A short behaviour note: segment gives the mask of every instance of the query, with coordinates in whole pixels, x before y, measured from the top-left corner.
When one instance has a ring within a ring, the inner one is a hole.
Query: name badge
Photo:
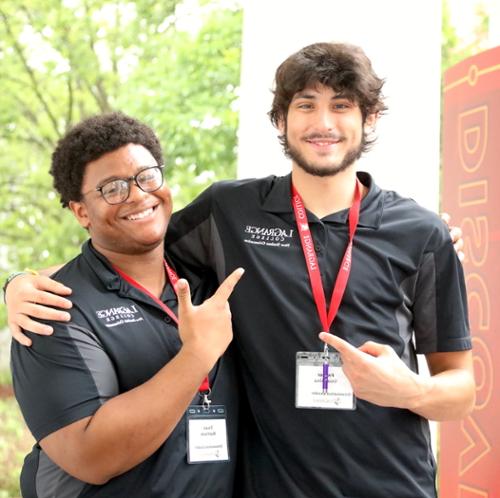
[[[228,437],[227,433],[226,414],[225,406],[221,405],[205,406],[192,405],[187,409],[187,460],[189,464],[194,464],[212,462],[222,462],[229,461]]]
[[[339,353],[331,352],[327,356],[322,352],[296,352],[296,385],[295,404],[296,408],[334,409],[347,410],[354,410],[356,406],[356,399],[351,385],[342,368],[342,361]],[[325,382],[324,372],[326,372],[329,380]]]

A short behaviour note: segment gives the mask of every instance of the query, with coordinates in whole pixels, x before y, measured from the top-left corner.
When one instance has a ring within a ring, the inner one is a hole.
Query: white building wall
[[[360,45],[371,59],[377,75],[386,79],[385,91],[389,112],[378,123],[378,142],[373,150],[361,159],[359,168],[371,172],[380,186],[399,191],[435,211],[438,206],[440,115],[440,64],[441,20],[440,3],[433,0],[422,0],[418,2],[400,2],[392,0],[348,0],[245,0],[244,9],[238,177],[255,177],[289,172],[289,161],[282,155],[276,132],[267,117],[272,97],[271,92],[275,69],[287,56],[308,44],[320,41],[343,41]]]
[[[487,7],[489,15],[489,46],[491,47],[500,46],[500,1],[496,0],[489,0],[487,3]]]

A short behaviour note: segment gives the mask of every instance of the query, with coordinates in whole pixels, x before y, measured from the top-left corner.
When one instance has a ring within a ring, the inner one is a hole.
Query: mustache
[[[338,141],[342,141],[346,138],[340,134],[332,132],[328,133],[319,133],[315,132],[305,136],[302,138],[306,140],[323,139],[329,139]]]

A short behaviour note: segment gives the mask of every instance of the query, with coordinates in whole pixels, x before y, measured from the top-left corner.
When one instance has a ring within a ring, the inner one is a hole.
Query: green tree
[[[119,109],[150,124],[159,135],[165,153],[168,179],[176,200],[176,208],[181,207],[212,181],[234,176],[236,167],[237,98],[239,77],[242,13],[238,1],[206,0],[165,0],[158,2],[151,0],[1,0],[0,5],[0,144],[3,153],[0,157],[0,279],[14,268],[49,266],[54,263],[66,261],[77,253],[86,233],[79,228],[68,211],[60,208],[48,174],[51,153],[58,139],[75,123],[93,114]]]
[[[488,36],[489,18],[488,12],[484,4],[476,1],[475,8],[475,15],[476,21],[473,39],[465,44],[457,34],[457,30],[452,21],[451,8],[448,0],[442,0],[442,41],[441,45],[442,63],[442,72],[444,73],[447,69],[461,61],[483,50],[483,45]]]

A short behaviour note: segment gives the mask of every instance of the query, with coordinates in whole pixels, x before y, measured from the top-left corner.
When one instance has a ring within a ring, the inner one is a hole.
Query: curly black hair
[[[361,48],[354,45],[342,43],[316,43],[307,46],[287,58],[276,70],[274,96],[271,108],[268,114],[273,125],[277,127],[281,122],[286,120],[290,103],[296,93],[319,84],[332,88],[337,93],[341,93],[359,105],[364,122],[369,115],[374,114],[382,115],[387,109],[382,93],[384,81],[375,74],[370,61]],[[363,151],[367,150],[374,140],[365,140]],[[280,141],[284,144],[285,137],[280,137]]]
[[[120,112],[112,112],[91,117],[82,121],[75,126],[60,139],[52,155],[52,161],[50,173],[53,177],[53,185],[60,195],[60,200],[63,207],[68,207],[70,201],[80,201],[82,197],[81,188],[84,174],[87,164],[98,159],[105,154],[116,150],[128,144],[134,144],[141,145],[148,149],[159,165],[163,163],[163,154],[159,140],[151,128],[135,119]]]

